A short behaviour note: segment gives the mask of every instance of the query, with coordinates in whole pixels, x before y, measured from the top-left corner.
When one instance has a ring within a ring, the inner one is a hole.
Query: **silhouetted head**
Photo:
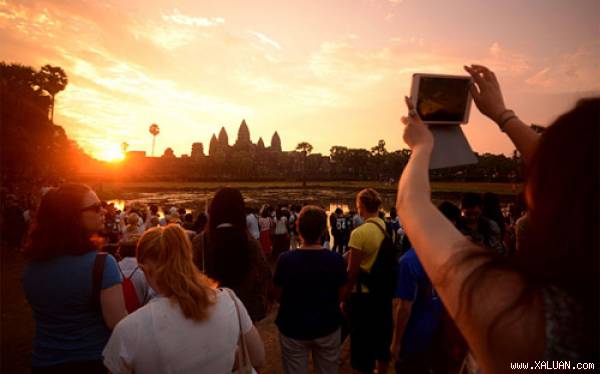
[[[480,194],[471,192],[463,193],[461,204],[461,211],[462,215],[468,223],[472,224],[478,222],[482,212],[482,202]]]
[[[452,222],[456,227],[459,222],[460,220],[461,212],[460,210],[457,206],[450,202],[446,201],[443,201],[438,207],[438,208],[447,219]]]

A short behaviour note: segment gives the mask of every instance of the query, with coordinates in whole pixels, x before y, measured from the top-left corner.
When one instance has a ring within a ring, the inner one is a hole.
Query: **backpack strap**
[[[386,237],[388,236],[386,231],[385,228],[381,227],[377,222],[373,221],[367,221],[364,223],[370,223],[378,227],[380,230],[384,235]]]
[[[136,267],[131,273],[129,276],[125,276],[125,275],[122,270],[120,266],[117,266],[121,274],[123,279],[131,279],[136,271],[139,269],[139,266],[136,266]]]
[[[128,278],[129,279],[131,279],[135,273],[139,268],[139,266],[135,266],[137,267],[133,270]]]
[[[101,287],[104,269],[107,253],[103,252],[98,252],[96,256],[93,269],[92,292],[92,304],[94,307],[99,309],[101,307],[100,302],[100,297]]]

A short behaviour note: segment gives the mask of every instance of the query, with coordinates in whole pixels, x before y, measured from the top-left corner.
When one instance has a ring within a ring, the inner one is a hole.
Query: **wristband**
[[[503,122],[498,123],[500,130],[504,132],[504,127],[510,120],[518,118],[515,114],[511,115],[502,121]]]
[[[504,131],[504,125],[510,120],[517,117],[514,112],[513,110],[508,109],[504,111],[496,118],[499,118],[495,121],[501,131]]]

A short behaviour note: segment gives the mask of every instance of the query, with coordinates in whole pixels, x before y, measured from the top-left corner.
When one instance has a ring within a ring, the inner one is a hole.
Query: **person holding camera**
[[[412,150],[410,159],[402,174],[398,187],[397,206],[400,217],[428,276],[484,372],[503,372],[509,370],[511,362],[533,362],[537,360],[570,360],[574,362],[598,362],[599,265],[598,248],[598,181],[600,97],[580,101],[575,108],[561,115],[541,136],[519,119],[515,112],[506,108],[498,81],[494,73],[484,66],[473,65],[465,68],[475,81],[470,90],[479,110],[498,125],[500,130],[507,134],[523,157],[527,171],[525,193],[528,204],[528,231],[521,250],[509,259],[483,249],[465,237],[431,203],[428,169],[433,146],[433,135],[419,117],[408,97],[409,116],[401,119],[405,125],[404,140]],[[564,233],[558,238],[551,233]]]

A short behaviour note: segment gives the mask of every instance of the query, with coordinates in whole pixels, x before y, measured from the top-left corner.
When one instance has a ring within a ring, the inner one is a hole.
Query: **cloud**
[[[268,45],[277,49],[281,49],[281,45],[277,42],[271,38],[262,33],[250,30],[249,33],[253,35],[257,38],[258,38],[261,43]]]
[[[196,35],[194,31],[187,28],[176,27],[166,27],[160,26],[152,22],[148,22],[148,23],[135,25],[131,29],[132,35],[137,39],[145,39],[149,40],[156,45],[167,50],[172,51],[188,45],[192,43],[196,39]]]
[[[600,91],[600,62],[600,42],[593,42],[584,44],[568,52],[562,53],[558,58],[553,60],[550,64],[527,78],[525,82],[531,88],[541,89],[545,92],[551,93],[562,92],[575,92]]]
[[[520,74],[528,72],[531,69],[532,65],[531,59],[525,54],[504,48],[496,41],[491,44],[487,50],[487,54],[481,58],[477,59],[477,62],[486,66],[497,72],[513,74]]]
[[[531,86],[537,86],[545,88],[550,87],[554,83],[549,73],[552,70],[549,66],[544,68],[525,80],[525,83]]]
[[[163,14],[162,19],[166,21],[182,25],[190,26],[203,27],[209,27],[216,26],[225,22],[224,18],[220,17],[211,18],[197,17],[193,17],[182,14],[176,7],[171,15]]]

